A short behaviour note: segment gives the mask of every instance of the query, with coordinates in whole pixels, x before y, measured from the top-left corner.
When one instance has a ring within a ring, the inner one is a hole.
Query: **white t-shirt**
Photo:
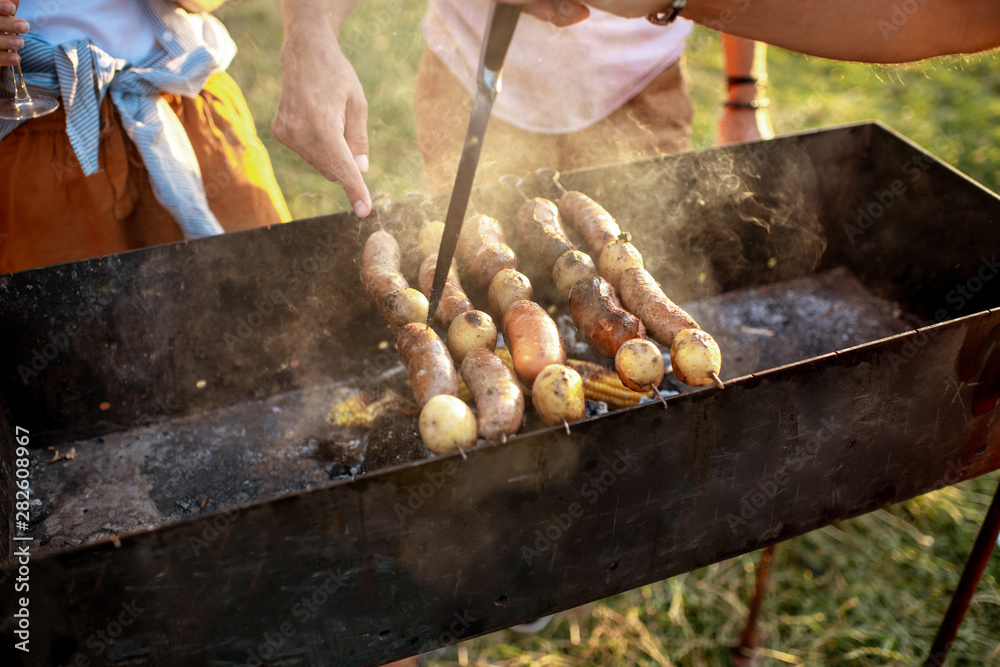
[[[50,1],[22,0],[16,15],[28,21],[32,33],[51,44],[57,45],[89,37],[95,45],[114,57],[123,59],[133,64],[138,63],[156,47],[156,37],[142,16],[135,0],[73,0],[64,4]]]
[[[520,18],[503,66],[501,90],[495,101],[493,111],[497,117],[522,129],[542,133],[565,133],[581,130],[606,117],[638,93],[661,72],[680,58],[692,28],[690,22],[680,19],[667,26],[656,26],[643,19],[625,19],[591,8],[591,18],[572,26],[559,28],[525,13]],[[486,0],[430,0],[421,28],[428,46],[471,94],[475,91],[480,50],[491,4]]]

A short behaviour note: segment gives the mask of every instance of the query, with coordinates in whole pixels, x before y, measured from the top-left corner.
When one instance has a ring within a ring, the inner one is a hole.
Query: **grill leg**
[[[999,485],[983,521],[980,531],[973,546],[960,579],[923,667],[939,667],[943,665],[993,550],[1000,532],[1000,485]]]
[[[739,645],[733,648],[730,654],[730,660],[733,667],[746,667],[753,664],[755,659],[754,650],[759,644],[760,639],[757,632],[757,622],[766,592],[770,576],[776,545],[769,545],[762,550],[756,574],[754,593],[750,605],[745,626],[741,633]]]

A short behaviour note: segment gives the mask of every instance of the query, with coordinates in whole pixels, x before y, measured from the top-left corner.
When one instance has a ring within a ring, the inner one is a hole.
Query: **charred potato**
[[[658,387],[664,375],[665,367],[662,354],[656,345],[646,339],[631,339],[622,344],[615,355],[615,367],[619,377],[626,386],[635,391],[647,391]]]
[[[680,381],[693,386],[701,386],[710,384],[716,381],[713,374],[717,377],[721,370],[721,353],[715,340],[707,333],[700,329],[684,329],[675,335],[671,348],[671,360],[674,373]]]
[[[474,446],[478,437],[476,419],[468,405],[458,397],[442,394],[433,397],[425,404],[420,413],[418,424],[420,435],[428,449],[436,454],[445,454],[460,448],[469,448]]]
[[[429,306],[427,298],[418,290],[410,288],[393,291],[386,295],[382,303],[381,310],[384,319],[391,330],[395,333],[404,325],[411,322],[417,322],[422,323],[426,322]]]
[[[489,304],[494,313],[501,316],[511,304],[517,301],[533,299],[533,292],[530,281],[524,274],[510,268],[499,271],[490,284],[488,294]]]
[[[434,221],[428,223],[420,230],[418,238],[418,248],[421,259],[424,259],[430,255],[438,253],[444,229],[444,223],[440,221]]]
[[[541,420],[549,426],[560,424],[564,419],[568,422],[584,419],[585,413],[585,399],[583,382],[579,373],[569,367],[559,364],[550,364],[539,373],[532,386],[532,403]]]
[[[476,310],[470,310],[461,314],[454,319],[449,327],[447,334],[447,346],[454,360],[460,364],[470,350],[477,348],[484,348],[492,351],[496,349],[497,335],[497,329],[491,317],[486,313]]]
[[[644,268],[643,258],[638,250],[627,240],[620,239],[606,245],[600,255],[598,264],[600,275],[612,285],[617,291],[622,273],[630,268],[635,267]]]
[[[581,279],[597,276],[597,270],[590,256],[579,250],[571,250],[562,254],[553,266],[552,277],[554,285],[564,297],[568,297],[573,285]]]

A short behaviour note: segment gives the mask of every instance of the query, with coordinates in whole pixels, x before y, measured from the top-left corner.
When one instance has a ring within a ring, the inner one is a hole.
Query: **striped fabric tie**
[[[144,61],[133,64],[110,56],[87,39],[54,46],[27,33],[21,55],[29,92],[60,96],[66,111],[68,137],[85,175],[91,175],[99,171],[100,104],[109,93],[129,137],[137,147],[145,165],[157,200],[170,212],[188,238],[216,235],[224,231],[209,207],[198,161],[181,122],[160,93],[167,92],[194,98],[211,75],[227,68],[237,49],[220,21],[207,14],[190,14],[166,0],[149,0],[139,3],[144,17],[157,37],[158,45]],[[0,121],[0,141],[19,125],[18,121]]]

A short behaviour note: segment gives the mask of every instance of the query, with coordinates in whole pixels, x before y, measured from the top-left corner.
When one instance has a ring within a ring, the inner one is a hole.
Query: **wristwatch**
[[[647,15],[647,20],[656,25],[668,25],[674,21],[687,4],[687,0],[673,0],[668,11],[656,12]]]

